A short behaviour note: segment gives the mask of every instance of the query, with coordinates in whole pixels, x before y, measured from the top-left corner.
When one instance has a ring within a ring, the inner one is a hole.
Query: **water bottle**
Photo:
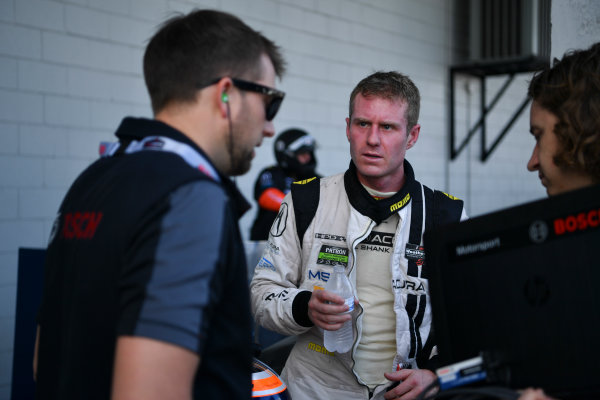
[[[344,323],[342,327],[335,331],[324,330],[324,345],[327,350],[331,352],[346,353],[351,349],[353,342],[353,337],[352,318]],[[350,309],[345,313],[350,313],[354,308],[354,298],[351,285],[349,280],[345,273],[345,268],[340,265],[336,265],[332,274],[326,284],[325,290],[336,294],[343,298]]]

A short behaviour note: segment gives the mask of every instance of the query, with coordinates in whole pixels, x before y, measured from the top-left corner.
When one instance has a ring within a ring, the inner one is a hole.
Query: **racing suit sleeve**
[[[250,285],[252,310],[257,323],[266,328],[285,335],[299,335],[314,326],[308,317],[308,304],[313,288],[308,284],[304,285],[305,277],[305,266],[303,262],[303,252],[310,251],[301,248],[297,233],[291,194],[288,193],[284,199],[272,227],[264,252],[255,269],[253,278]]]

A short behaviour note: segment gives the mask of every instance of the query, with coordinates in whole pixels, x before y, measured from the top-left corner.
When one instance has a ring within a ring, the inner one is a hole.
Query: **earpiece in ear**
[[[225,92],[223,92],[222,95],[222,101],[223,103],[227,103],[228,101],[228,94]]]

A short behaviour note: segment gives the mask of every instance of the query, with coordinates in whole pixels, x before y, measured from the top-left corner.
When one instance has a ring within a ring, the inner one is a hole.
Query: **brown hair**
[[[592,177],[595,182],[600,182],[600,42],[593,45],[588,50],[577,50],[565,53],[561,61],[555,59],[554,65],[536,73],[529,85],[528,94],[534,101],[557,117],[559,122],[553,127],[562,149],[554,157],[554,161],[557,166],[583,173]]]
[[[260,59],[261,55],[266,54],[273,64],[277,76],[281,77],[285,69],[285,63],[278,47],[270,40],[248,26],[238,18],[230,14],[212,10],[195,10],[186,15],[178,15],[164,22],[156,34],[151,39],[144,54],[144,75],[155,115],[172,101],[185,102],[193,101],[200,86],[208,84],[214,79],[224,76],[251,79],[260,79],[262,73]]]
[[[407,109],[406,113],[407,125],[407,132],[409,132],[418,121],[420,108],[420,97],[419,90],[409,77],[398,72],[394,71],[386,72],[378,71],[361,80],[351,92],[349,106],[349,118],[352,119],[353,110],[355,98],[359,94],[365,97],[373,96],[384,98],[391,100],[400,99],[407,102]]]

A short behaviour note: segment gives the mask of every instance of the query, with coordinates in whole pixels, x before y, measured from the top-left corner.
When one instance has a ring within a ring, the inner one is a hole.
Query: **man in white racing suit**
[[[435,354],[422,232],[432,227],[466,218],[462,201],[439,191],[433,191],[415,180],[412,168],[404,158],[406,151],[416,143],[420,130],[418,119],[420,98],[418,89],[408,77],[396,72],[376,72],[361,81],[352,91],[346,130],[352,160],[347,172],[326,178],[296,182],[284,200],[270,231],[266,249],[256,268],[251,285],[252,306],[257,322],[266,328],[288,335],[299,335],[281,375],[294,399],[413,399],[435,379],[435,373],[425,368]],[[322,290],[335,265],[343,265],[352,283],[355,296],[355,307],[352,313],[342,314],[349,309],[341,297]],[[352,317],[355,344],[346,354],[328,352],[323,345],[323,329],[336,330]]]

